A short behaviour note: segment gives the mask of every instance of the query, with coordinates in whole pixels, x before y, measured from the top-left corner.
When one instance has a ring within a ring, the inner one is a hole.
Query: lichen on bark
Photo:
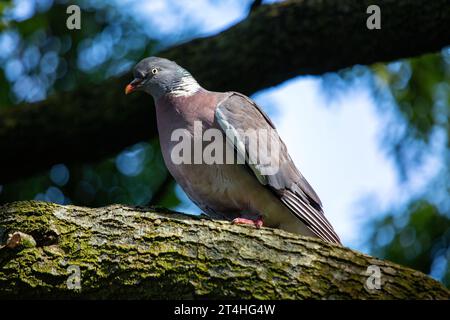
[[[0,241],[4,245],[8,234],[19,232],[32,236],[37,245],[30,247],[11,248],[3,247],[0,251],[0,298],[84,298],[103,299],[107,298],[178,299],[204,298],[315,299],[448,299],[450,294],[441,284],[421,273],[389,262],[380,260],[342,247],[278,230],[264,228],[258,229],[234,225],[224,221],[212,221],[155,208],[130,207],[117,205],[100,208],[86,208],[31,201],[6,204],[0,208]],[[381,286],[379,290],[367,288],[367,269],[371,264],[381,269]],[[68,285],[74,276],[79,276],[79,288]],[[79,275],[74,274],[72,270],[79,270]]]

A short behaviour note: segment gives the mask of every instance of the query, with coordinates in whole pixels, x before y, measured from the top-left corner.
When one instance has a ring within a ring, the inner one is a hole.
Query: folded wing
[[[290,210],[300,220],[316,235],[323,240],[335,243],[340,243],[339,238],[323,213],[321,201],[313,189],[295,166],[287,151],[286,147],[280,138],[273,124],[266,114],[249,98],[239,93],[231,92],[217,106],[215,116],[220,127],[226,134],[227,139],[234,147],[239,158],[243,160],[259,181],[273,192]],[[261,132],[265,133],[258,136],[258,145],[256,149],[248,137],[254,130],[257,134]],[[261,162],[257,153],[260,145],[267,145],[264,154],[266,161]]]

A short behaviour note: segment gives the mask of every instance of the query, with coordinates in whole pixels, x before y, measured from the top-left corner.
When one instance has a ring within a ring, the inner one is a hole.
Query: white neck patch
[[[169,94],[174,97],[184,97],[191,96],[197,92],[201,88],[197,81],[191,76],[185,76],[180,79],[180,81],[175,84],[173,88],[170,92]]]

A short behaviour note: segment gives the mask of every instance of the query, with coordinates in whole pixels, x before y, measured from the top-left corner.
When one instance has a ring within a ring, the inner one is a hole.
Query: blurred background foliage
[[[410,59],[364,67],[358,66],[322,77],[324,87],[331,91],[340,90],[350,82],[364,79],[370,82],[379,110],[386,120],[385,131],[380,134],[380,144],[395,163],[400,177],[406,182],[431,154],[439,154],[444,163],[442,172],[429,182],[425,192],[386,212],[378,212],[375,221],[367,221],[367,242],[370,253],[428,273],[450,287],[450,246],[449,125],[448,120],[450,100],[450,48],[440,52]],[[128,72],[137,59],[155,52],[167,43],[167,39],[157,38],[117,2],[89,0],[77,2],[83,9],[82,29],[74,33],[65,28],[67,1],[37,0],[0,1],[0,108],[14,108],[18,103],[39,101],[56,92],[74,90],[79,83],[98,83],[107,78]],[[138,205],[157,204],[182,210],[185,202],[182,193],[168,178],[157,140],[139,143],[102,162],[77,165],[56,164],[48,172],[5,185],[0,185],[0,204],[17,200],[35,199],[65,204],[99,206],[115,203]],[[192,35],[189,28],[196,28],[187,24],[186,33]]]
[[[120,10],[113,2],[97,1],[78,1],[83,11],[81,29],[74,33],[64,27],[68,16],[66,11],[69,1],[34,0],[3,2],[2,9],[0,44],[0,64],[2,68],[0,75],[0,108],[9,108],[21,102],[34,102],[39,101],[56,92],[76,89],[77,84],[95,84],[105,79],[129,71],[137,60],[153,52],[157,42],[149,38],[138,22],[130,18],[130,12]],[[1,202],[23,199],[34,199],[66,204],[72,203],[80,205],[97,206],[113,203],[122,203],[138,205],[148,204],[167,175],[157,140],[140,143],[131,146],[118,155],[99,163],[68,167],[64,164],[58,164],[51,168],[49,173],[3,186],[0,195]],[[179,202],[177,196],[168,194],[163,200],[166,206],[176,206]]]
[[[450,75],[450,48],[446,48],[441,53],[431,54],[387,64],[378,64],[372,67],[377,84],[374,89],[378,98],[380,108],[390,108],[391,118],[387,121],[386,130],[382,136],[382,145],[395,161],[399,176],[406,182],[423,163],[429,160],[430,156],[437,156],[444,164],[439,174],[429,181],[425,191],[389,212],[382,214],[382,218],[375,220],[373,225],[367,226],[371,232],[368,240],[371,253],[432,275],[450,288],[450,188],[449,149]]]

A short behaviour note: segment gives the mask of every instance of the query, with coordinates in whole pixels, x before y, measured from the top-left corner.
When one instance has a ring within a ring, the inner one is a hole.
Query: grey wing
[[[295,216],[303,222],[315,235],[324,240],[335,243],[340,243],[339,237],[324,215],[320,199],[307,181],[297,169],[289,155],[286,147],[280,138],[273,124],[265,113],[249,98],[239,93],[231,92],[223,100],[218,103],[215,114],[215,118],[221,129],[225,131],[228,142],[233,145],[239,158],[249,167],[260,183],[270,188]],[[249,138],[253,131],[265,133],[258,136],[258,145],[255,149]],[[259,158],[261,150],[265,157],[265,161]],[[265,144],[265,149],[258,148]]]

